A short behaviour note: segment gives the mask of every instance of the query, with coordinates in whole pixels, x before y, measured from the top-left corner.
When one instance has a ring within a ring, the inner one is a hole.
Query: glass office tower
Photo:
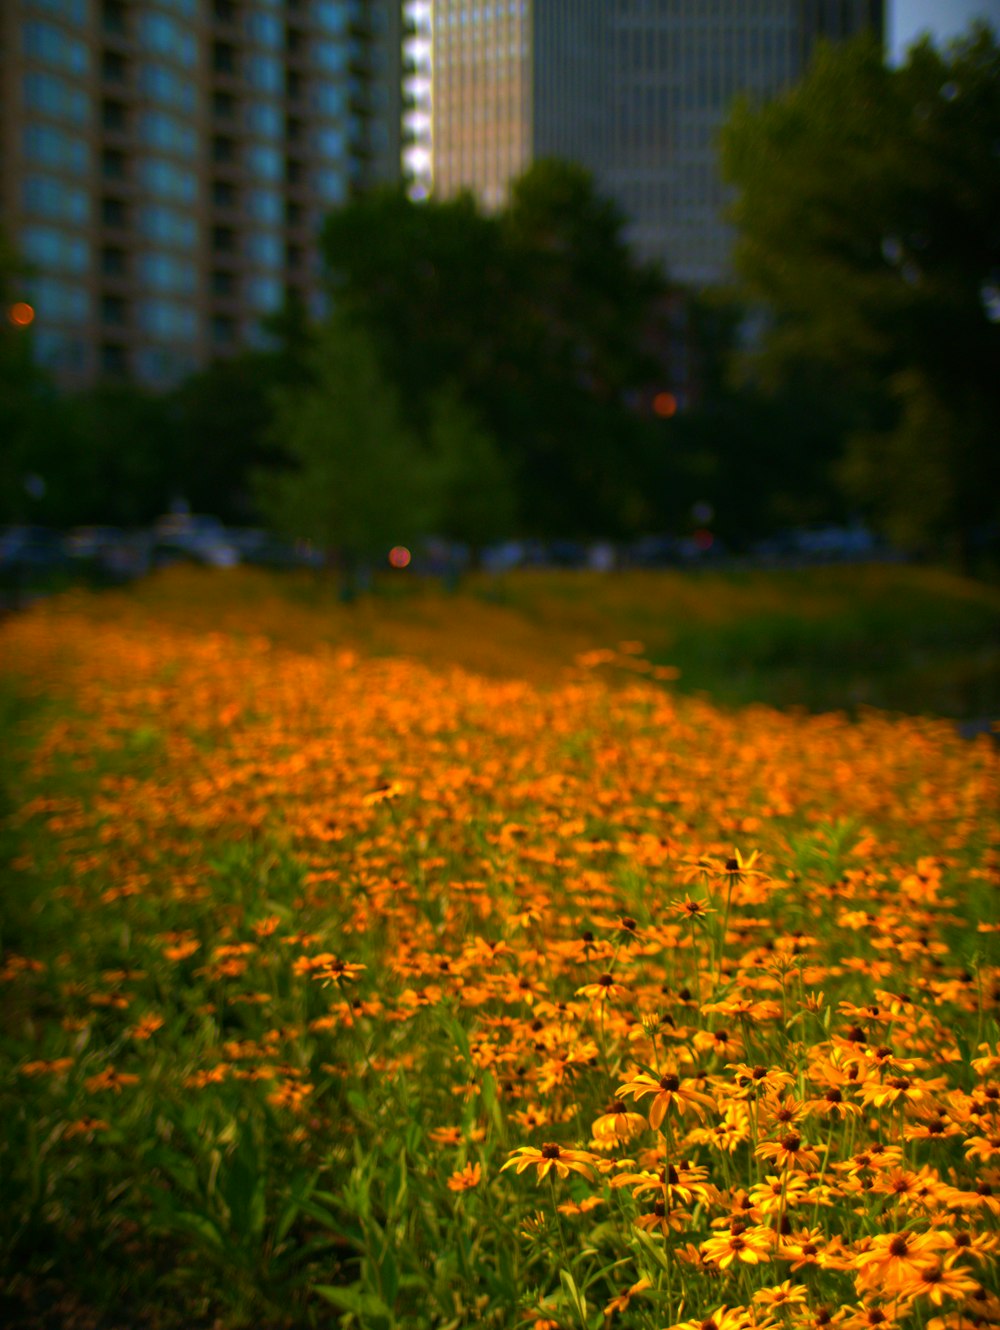
[[[715,138],[737,94],[766,98],[800,78],[818,38],[841,39],[867,27],[882,32],[882,0],[493,0],[432,0],[432,154],[434,191],[444,198],[468,187],[490,208],[502,206],[510,179],[539,157],[558,156],[580,162],[593,172],[599,186],[618,200],[630,222],[630,240],[643,256],[661,260],[676,279],[695,285],[713,284],[727,277],[732,238],[723,217],[727,194],[717,169]]]
[[[36,311],[34,338],[39,359],[70,384],[123,375],[154,387],[168,386],[201,365],[259,337],[261,320],[295,294],[311,305],[317,301],[318,233],[323,215],[359,188],[400,177],[401,6],[385,0],[26,0],[5,0],[0,7],[0,136],[0,224],[32,272],[27,287]]]

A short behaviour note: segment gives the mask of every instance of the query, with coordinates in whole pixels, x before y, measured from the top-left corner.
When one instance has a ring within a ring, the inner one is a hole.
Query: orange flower
[[[482,1173],[481,1164],[473,1163],[460,1170],[453,1173],[447,1180],[447,1185],[450,1190],[457,1192],[462,1192],[477,1187],[481,1181]]]

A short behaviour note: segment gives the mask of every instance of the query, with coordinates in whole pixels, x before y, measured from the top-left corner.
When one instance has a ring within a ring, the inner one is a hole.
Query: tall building
[[[261,320],[295,294],[310,304],[317,300],[318,234],[324,213],[367,185],[400,178],[402,20],[400,0],[3,0],[0,4],[0,225],[30,268],[29,298],[35,309],[34,342],[39,359],[69,385],[123,375],[154,387],[166,387],[199,366],[259,337]]]
[[[487,208],[502,207],[510,180],[539,157],[558,156],[579,162],[592,171],[599,187],[617,200],[629,221],[629,238],[643,257],[660,259],[674,279],[698,286],[727,278],[732,237],[723,217],[728,195],[717,168],[716,137],[737,94],[766,99],[802,76],[818,38],[841,39],[867,27],[882,33],[883,0],[502,0],[432,0],[432,171],[434,192],[443,198],[470,188]]]

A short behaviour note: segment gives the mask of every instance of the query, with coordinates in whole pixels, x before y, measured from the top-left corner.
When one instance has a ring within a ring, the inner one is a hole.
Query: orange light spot
[[[393,568],[402,569],[407,567],[411,561],[411,553],[405,546],[395,546],[390,550],[388,558],[390,564]]]
[[[662,418],[669,418],[676,414],[678,404],[675,396],[669,392],[663,391],[655,395],[652,405],[654,413]]]
[[[10,322],[19,327],[28,327],[35,319],[35,310],[31,305],[25,302],[16,302],[10,308],[8,314]]]

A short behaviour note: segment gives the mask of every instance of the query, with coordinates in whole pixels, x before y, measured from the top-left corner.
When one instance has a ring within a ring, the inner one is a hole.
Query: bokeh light
[[[667,391],[661,391],[654,396],[652,405],[654,413],[661,418],[669,418],[676,414],[678,404],[675,396]]]
[[[8,315],[10,322],[19,327],[28,327],[35,319],[35,309],[26,302],[16,302],[9,308]]]
[[[408,548],[400,545],[392,548],[389,553],[388,559],[390,564],[393,568],[402,569],[407,567],[411,561],[411,554]]]

